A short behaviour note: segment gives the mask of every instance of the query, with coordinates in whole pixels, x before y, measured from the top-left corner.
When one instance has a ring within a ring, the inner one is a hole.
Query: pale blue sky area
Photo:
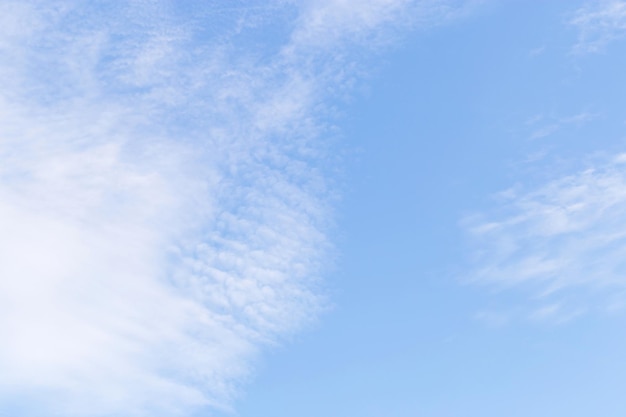
[[[626,332],[626,1],[588,1],[327,0],[295,2],[212,1],[191,6],[162,0],[100,3],[89,8],[72,1],[5,1],[0,3],[0,341],[0,416],[59,417],[126,416],[357,417],[621,417],[626,415]]]

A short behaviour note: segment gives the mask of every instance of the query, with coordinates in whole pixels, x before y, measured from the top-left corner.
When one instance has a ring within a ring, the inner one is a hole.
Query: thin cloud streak
[[[173,415],[198,407],[229,408],[259,349],[300,328],[325,307],[318,280],[329,257],[330,190],[324,173],[329,151],[322,140],[327,99],[350,85],[350,45],[373,36],[379,41],[404,10],[419,11],[421,3],[382,0],[366,2],[357,14],[341,0],[304,4],[276,1],[263,11],[238,1],[228,11],[210,2],[196,10],[158,1],[109,2],[39,1],[3,1],[0,26],[0,269],[0,410],[14,404],[31,414],[96,415]],[[450,17],[455,9],[442,2],[427,2],[424,9],[435,24]],[[278,41],[255,36],[267,29]],[[320,25],[321,17],[335,23],[331,28]]]
[[[548,304],[551,308],[544,308],[533,314],[534,318],[553,317],[560,311],[568,311],[568,319],[586,310],[606,310],[610,304],[615,305],[614,295],[626,287],[626,272],[624,261],[626,254],[626,179],[624,173],[624,155],[618,155],[586,170],[551,181],[531,191],[509,190],[501,194],[498,211],[466,219],[465,225],[473,239],[475,268],[470,281],[507,288],[512,287],[526,288],[532,294],[531,298]]]

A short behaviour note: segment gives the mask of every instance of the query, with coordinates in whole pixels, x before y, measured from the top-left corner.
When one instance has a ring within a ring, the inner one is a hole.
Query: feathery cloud
[[[592,168],[557,179],[530,191],[509,190],[502,194],[498,212],[468,219],[466,224],[476,244],[475,259],[476,267],[471,280],[501,287],[522,287],[531,291],[534,299],[550,304],[534,313],[535,318],[554,316],[560,311],[567,311],[567,316],[572,317],[589,308],[604,310],[608,304],[615,305],[615,296],[623,293],[626,286],[626,194],[626,176],[624,172],[624,155],[619,155]]]
[[[578,41],[574,48],[576,52],[581,53],[598,52],[602,50],[611,42],[623,38],[626,34],[626,2],[619,0],[604,0],[606,1],[590,2],[585,6],[578,9],[570,20],[569,23],[577,28],[579,32]]]
[[[421,11],[419,2],[372,0],[357,5],[340,0],[298,3],[277,1],[258,7],[246,2],[208,2],[194,6],[162,1],[95,2],[6,0],[0,6],[0,340],[0,409],[16,406],[30,414],[95,415],[171,415],[197,407],[228,407],[259,349],[302,326],[324,306],[317,282],[330,247],[327,234],[330,215],[322,118],[330,90],[350,84],[350,45],[378,32],[377,39],[408,8]],[[441,2],[427,2],[429,8],[445,11],[432,18],[442,20],[456,9]]]

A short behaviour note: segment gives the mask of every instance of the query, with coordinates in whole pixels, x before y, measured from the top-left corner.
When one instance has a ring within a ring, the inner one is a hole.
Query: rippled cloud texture
[[[4,1],[0,4],[0,339],[0,409],[47,415],[172,415],[199,407],[227,408],[250,371],[251,361],[260,348],[297,329],[324,307],[317,281],[329,252],[330,194],[325,168],[330,164],[326,122],[331,109],[324,101],[342,96],[353,82],[355,60],[350,48],[385,45],[398,27],[441,23],[463,11],[444,2],[416,2],[393,0],[293,2],[283,1],[257,2],[79,1]]]

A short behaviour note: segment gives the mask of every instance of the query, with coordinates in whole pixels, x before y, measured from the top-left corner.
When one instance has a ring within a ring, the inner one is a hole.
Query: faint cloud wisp
[[[579,32],[578,41],[574,47],[574,51],[578,53],[587,53],[600,52],[610,43],[626,36],[626,2],[619,0],[607,0],[603,1],[590,2],[585,6],[577,10],[569,22],[572,25],[577,28]]]
[[[605,310],[616,303],[615,295],[623,292],[626,284],[626,180],[623,155],[618,155],[589,169],[551,181],[530,191],[510,190],[500,195],[498,211],[466,219],[465,225],[473,240],[475,269],[471,276],[471,281],[503,288],[518,287],[529,291],[532,299],[545,305],[532,314],[533,319],[548,317],[558,320],[576,316],[587,310]]]

